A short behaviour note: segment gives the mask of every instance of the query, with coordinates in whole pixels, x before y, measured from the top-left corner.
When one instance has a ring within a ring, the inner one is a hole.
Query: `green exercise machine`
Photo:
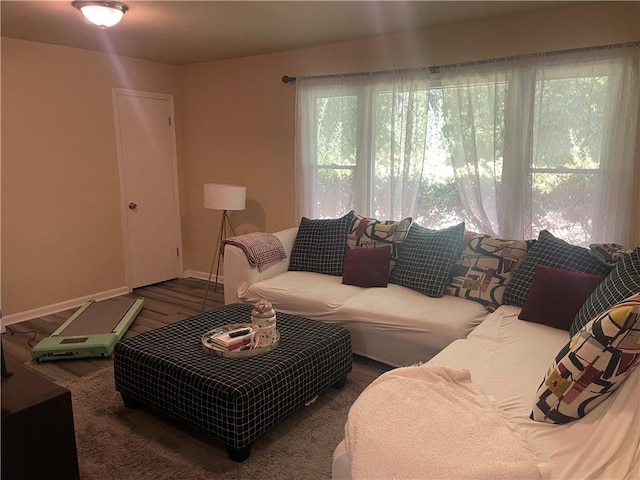
[[[87,302],[82,306],[54,332],[48,337],[40,341],[32,350],[32,358],[38,362],[47,361],[95,357],[109,357],[113,352],[115,345],[122,337],[134,320],[144,305],[144,299],[116,298],[97,302],[93,300]]]

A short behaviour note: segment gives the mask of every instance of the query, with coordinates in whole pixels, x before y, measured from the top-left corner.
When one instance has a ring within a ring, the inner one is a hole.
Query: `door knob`
[[[130,202],[128,205],[129,209],[133,210],[137,208],[137,204],[133,202]]]

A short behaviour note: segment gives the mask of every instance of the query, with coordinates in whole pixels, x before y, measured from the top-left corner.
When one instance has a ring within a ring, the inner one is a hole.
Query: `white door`
[[[181,270],[180,246],[180,232],[177,179],[177,165],[175,145],[175,131],[173,123],[173,97],[169,95],[114,89],[114,100],[121,182],[125,258],[128,286],[134,288],[178,277]]]

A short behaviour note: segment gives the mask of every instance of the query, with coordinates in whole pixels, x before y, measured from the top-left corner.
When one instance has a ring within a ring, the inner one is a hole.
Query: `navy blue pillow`
[[[410,288],[432,297],[441,297],[449,280],[449,275],[454,262],[460,253],[459,247],[464,233],[465,226],[464,222],[454,226],[439,230],[432,230],[416,224],[412,224],[398,254],[398,258],[390,277],[390,282]]]
[[[616,304],[635,294],[640,293],[640,247],[638,247],[619,261],[608,276],[604,279],[587,299],[575,317],[570,328],[570,336],[574,335],[596,316],[612,307]]]
[[[520,307],[524,306],[528,294],[534,279],[535,266],[539,265],[566,270],[606,276],[611,271],[611,267],[603,264],[591,255],[589,249],[570,244],[554,236],[546,230],[541,230],[538,239],[526,255],[504,293],[503,303]]]
[[[353,210],[344,216],[337,219],[310,219],[302,217],[298,232],[292,250],[289,266],[289,271],[305,271],[337,276],[341,276],[343,272],[344,261],[346,249],[347,231],[353,217]]]

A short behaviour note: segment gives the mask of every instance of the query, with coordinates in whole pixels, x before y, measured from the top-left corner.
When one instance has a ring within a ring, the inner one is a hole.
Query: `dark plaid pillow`
[[[318,219],[312,220],[302,217],[290,258],[289,271],[305,271],[338,276],[342,276],[346,246],[346,240],[348,227],[353,219],[353,211],[338,219]]]
[[[534,280],[535,266],[539,265],[590,274],[608,275],[612,268],[601,263],[591,255],[589,249],[570,244],[554,236],[546,230],[541,230],[537,241],[526,255],[511,282],[504,293],[504,304],[522,307],[525,303],[529,291]]]
[[[570,333],[572,337],[587,324],[591,319],[634,294],[640,293],[640,247],[638,247],[620,261],[619,261],[609,275],[604,279],[587,299],[575,317],[570,328]]]
[[[464,222],[457,225],[440,230],[432,230],[413,223],[400,250],[396,264],[390,276],[390,283],[398,284],[418,291],[430,297],[441,297],[448,282],[450,270],[459,253],[459,247],[464,231],[465,226]]]

